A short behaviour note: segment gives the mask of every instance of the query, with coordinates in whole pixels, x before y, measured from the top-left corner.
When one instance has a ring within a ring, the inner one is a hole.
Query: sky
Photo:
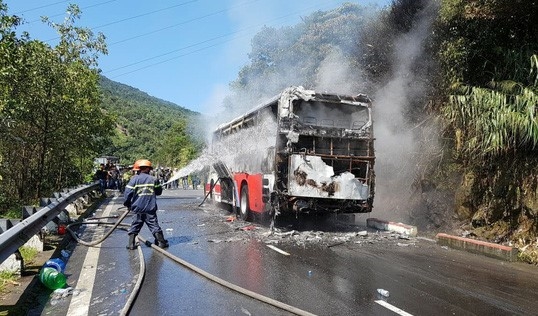
[[[40,16],[48,16],[53,22],[62,23],[68,3],[77,4],[82,11],[81,19],[76,22],[77,26],[89,28],[106,36],[108,54],[99,56],[99,66],[103,75],[110,79],[136,88],[153,96],[206,115],[212,115],[215,108],[219,107],[227,94],[229,83],[236,79],[239,70],[249,62],[250,42],[253,37],[263,26],[278,27],[297,24],[305,17],[316,11],[331,10],[346,2],[357,3],[363,5],[374,4],[380,6],[387,6],[391,0],[346,1],[342,0],[159,0],[154,1],[112,0],[2,0],[8,7],[8,13],[20,16],[26,21],[16,30],[29,32],[31,38],[40,40],[54,46],[59,38],[53,29],[41,22]]]

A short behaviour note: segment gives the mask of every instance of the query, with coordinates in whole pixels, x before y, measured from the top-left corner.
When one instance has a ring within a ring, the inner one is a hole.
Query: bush
[[[520,260],[527,263],[536,265],[537,263],[538,265],[538,246],[534,245],[535,246],[528,247],[528,246],[521,249],[520,248],[520,252],[518,256]]]

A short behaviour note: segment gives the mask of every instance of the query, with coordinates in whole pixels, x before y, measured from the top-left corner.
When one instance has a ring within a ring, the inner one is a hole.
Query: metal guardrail
[[[99,185],[97,181],[96,183],[85,185],[64,193],[60,193],[59,198],[51,199],[51,203],[45,206],[36,212],[12,227],[8,229],[0,235],[0,263],[5,261],[8,257],[17,251],[19,247],[23,246],[28,240],[38,233],[44,227],[57,216],[70,204],[80,197],[91,191],[98,189]]]

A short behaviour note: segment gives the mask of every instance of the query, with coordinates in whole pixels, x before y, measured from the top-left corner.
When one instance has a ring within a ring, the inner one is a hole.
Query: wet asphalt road
[[[270,235],[267,226],[239,221],[230,221],[232,214],[212,205],[197,206],[202,202],[203,191],[173,190],[164,192],[158,201],[160,223],[170,244],[169,252],[194,265],[231,283],[311,313],[321,315],[394,315],[407,313],[413,315],[533,315],[538,308],[538,271],[535,267],[518,263],[511,263],[454,250],[439,247],[432,241],[420,238],[403,239],[396,235],[338,222],[331,218],[302,219],[300,226],[293,220],[280,222],[275,234]],[[141,246],[146,272],[139,294],[129,315],[291,315],[291,313],[238,293],[210,281],[146,246]],[[91,262],[87,247],[70,243],[68,250],[72,253],[67,266],[68,283],[76,292],[64,298],[49,299],[43,310],[35,313],[45,315],[116,315],[123,307],[137,280],[140,260],[137,252],[125,249],[127,238],[126,231],[116,230],[98,249],[98,258]],[[108,198],[94,215],[99,216],[105,209],[114,214],[121,213],[121,198]],[[95,273],[95,280],[88,283],[81,282],[90,272]],[[381,288],[389,291],[389,297],[383,298],[376,291]],[[267,246],[276,246],[290,255],[284,255]],[[149,240],[149,231],[144,226],[141,235]],[[80,235],[86,239],[91,237],[88,230]],[[359,237],[358,232],[366,230],[368,235]]]

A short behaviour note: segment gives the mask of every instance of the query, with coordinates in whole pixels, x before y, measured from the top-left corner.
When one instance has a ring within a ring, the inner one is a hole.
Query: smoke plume
[[[389,80],[374,93],[375,104],[374,115],[375,119],[376,153],[377,158],[376,163],[376,203],[375,210],[376,216],[397,220],[406,221],[410,212],[408,202],[413,190],[413,183],[416,177],[418,142],[412,126],[408,122],[405,115],[412,101],[423,99],[425,104],[427,100],[427,95],[424,83],[428,81],[427,74],[418,69],[417,64],[423,64],[426,57],[424,49],[426,41],[431,34],[432,24],[438,11],[434,0],[418,14],[414,24],[410,31],[398,38],[394,45],[395,49],[392,53],[395,67]]]
[[[413,102],[422,98],[426,101],[426,88],[424,83],[428,82],[427,73],[416,66],[419,62],[423,64],[426,57],[424,45],[431,33],[432,24],[437,14],[437,3],[429,0],[430,4],[418,13],[411,29],[393,43],[392,61],[394,66],[391,70],[389,79],[371,90],[372,84],[366,80],[361,69],[355,64],[339,48],[333,47],[317,69],[314,86],[304,87],[319,91],[354,95],[360,93],[368,93],[374,99],[374,129],[376,140],[376,194],[373,213],[368,215],[386,219],[406,221],[410,212],[407,203],[413,189],[412,184],[416,176],[416,154],[419,149],[414,131],[414,126],[410,126],[405,114]],[[274,121],[267,119],[263,128],[255,132],[240,132],[229,138],[218,148],[212,147],[199,158],[173,176],[177,178],[187,175],[219,159],[232,168],[240,165],[244,168],[257,167],[264,162],[268,147],[274,144]],[[225,100],[226,111],[220,112],[208,126],[211,130],[218,125],[250,110],[289,86],[302,85],[313,78],[301,76],[301,71],[290,62],[289,67],[283,67],[272,76],[266,75],[248,79],[253,89],[242,91],[244,93],[228,95]],[[308,63],[313,62],[305,55],[304,68],[308,68]],[[355,37],[360,39],[360,33]]]

